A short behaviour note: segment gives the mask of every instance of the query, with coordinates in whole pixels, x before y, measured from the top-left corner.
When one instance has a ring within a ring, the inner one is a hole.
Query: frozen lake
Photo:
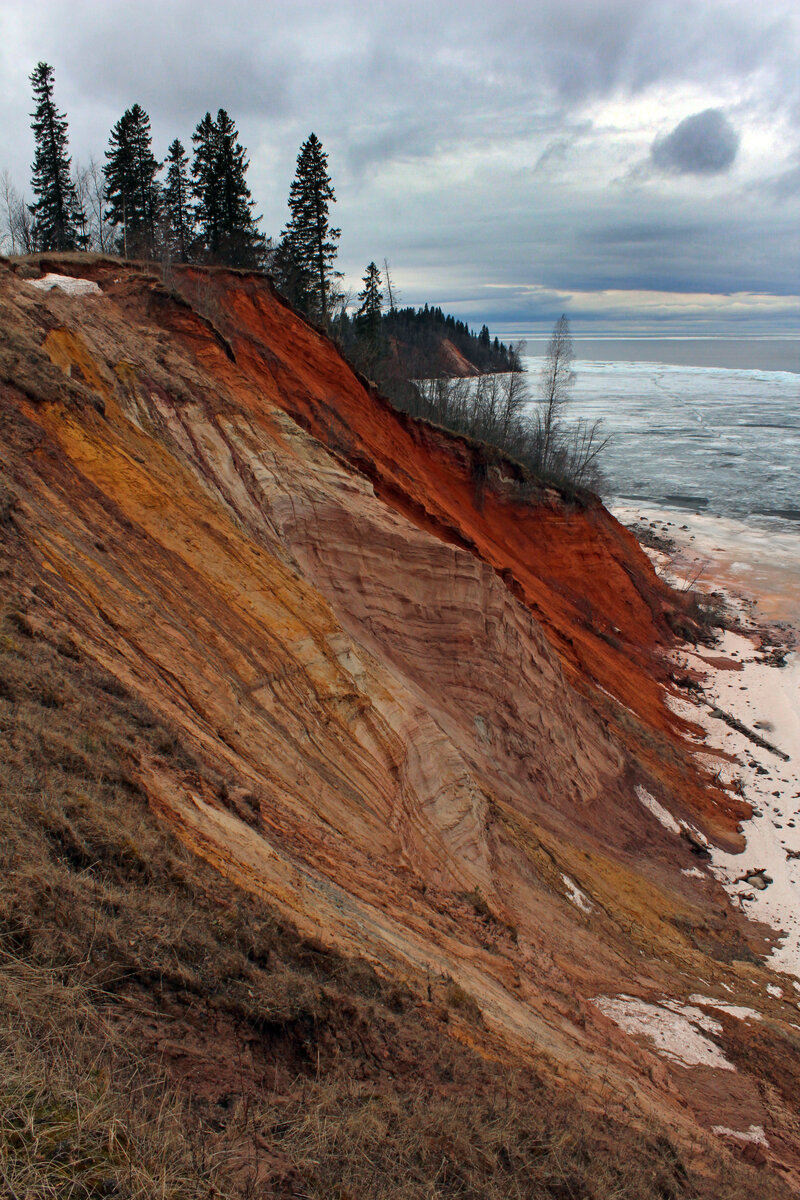
[[[762,527],[800,532],[800,375],[792,371],[582,358],[575,361],[576,380],[566,417],[600,421],[613,438],[602,459],[611,499],[743,519]],[[542,358],[536,355],[523,358],[534,394]]]

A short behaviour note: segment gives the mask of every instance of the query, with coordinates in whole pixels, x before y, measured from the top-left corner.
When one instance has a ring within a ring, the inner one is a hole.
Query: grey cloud
[[[750,192],[765,194],[774,201],[781,202],[791,200],[800,195],[800,149],[793,154],[789,165],[783,170],[759,181],[750,187]]]
[[[139,0],[135,5],[96,0],[0,0],[0,169],[8,166],[20,190],[27,186],[32,155],[28,74],[39,57],[55,64],[57,101],[69,116],[71,149],[77,161],[103,154],[111,125],[135,99],[152,117],[157,155],[178,135],[186,144],[205,109],[228,108],[251,157],[250,181],[267,232],[276,234],[286,220],[286,200],[299,144],[313,128],[327,149],[337,196],[336,224],[342,226],[341,267],[357,281],[370,259],[389,257],[394,273],[414,281],[402,287],[405,302],[453,303],[470,321],[528,312],[550,299],[484,286],[527,282],[541,289],[655,288],[702,291],[751,289],[796,290],[800,272],[800,222],[796,208],[797,163],[788,151],[748,193],[744,184],[721,205],[714,179],[737,154],[730,125],[703,118],[693,142],[679,126],[649,155],[637,138],[638,116],[624,109],[651,86],[678,102],[699,88],[721,98],[743,97],[726,111],[742,128],[761,118],[773,128],[787,127],[800,111],[800,23],[795,0],[609,0],[494,0],[395,1],[253,0]],[[682,172],[680,213],[662,170]],[[784,206],[764,204],[769,184]]]
[[[660,170],[671,173],[709,175],[721,173],[729,169],[735,160],[739,144],[739,135],[721,110],[710,108],[685,118],[668,134],[655,140],[651,148],[651,162]]]
[[[568,163],[577,144],[581,138],[591,133],[592,129],[592,121],[585,120],[578,123],[574,123],[572,127],[550,139],[536,161],[533,167],[534,173],[544,172],[561,169]]]
[[[661,220],[659,221],[624,221],[609,226],[590,229],[585,236],[594,244],[628,248],[647,247],[657,243],[667,244],[674,249],[675,243],[686,240],[704,232],[704,226],[697,224],[678,223]]]

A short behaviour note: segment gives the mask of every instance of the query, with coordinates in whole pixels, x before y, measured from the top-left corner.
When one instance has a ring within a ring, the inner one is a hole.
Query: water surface
[[[790,526],[796,531],[800,523],[800,374],[782,369],[687,365],[652,361],[615,360],[580,357],[575,362],[576,379],[566,417],[600,421],[613,438],[603,457],[609,497],[754,521],[765,528]],[[525,360],[534,392],[543,359],[530,355]],[[618,340],[607,352],[623,348]]]

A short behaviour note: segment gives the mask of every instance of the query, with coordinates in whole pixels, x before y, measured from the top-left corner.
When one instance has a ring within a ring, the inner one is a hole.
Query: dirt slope
[[[480,1023],[457,1036],[518,1061],[544,1051],[564,1080],[634,1097],[640,1111],[668,1122],[686,1143],[712,1128],[763,1129],[767,1145],[741,1140],[733,1146],[793,1176],[798,1166],[795,1109],[775,1070],[794,1055],[793,1005],[766,996],[760,932],[733,912],[688,838],[674,835],[639,798],[650,796],[674,817],[733,848],[744,807],[701,775],[664,703],[658,649],[669,643],[681,602],[662,587],[635,541],[600,507],[572,507],[553,491],[522,497],[515,466],[492,460],[485,450],[399,415],[350,371],[329,341],[290,311],[264,280],[223,272],[177,271],[169,282],[112,261],[63,258],[39,267],[98,282],[96,295],[42,291],[9,266],[0,267],[0,441],[4,496],[28,555],[21,603],[63,627],[81,650],[177,729],[211,773],[203,774],[147,752],[136,767],[150,805],[186,844],[238,886],[276,905],[301,932],[419,990],[446,979],[480,1009]],[[735,1068],[678,1064],[624,1033],[593,1000],[623,993],[656,1002],[722,995],[719,988],[760,1013],[760,1024],[726,1017],[719,1036]]]

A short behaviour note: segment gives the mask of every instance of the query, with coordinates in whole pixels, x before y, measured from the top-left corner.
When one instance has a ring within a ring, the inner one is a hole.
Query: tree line
[[[263,234],[247,179],[249,162],[233,119],[225,109],[206,113],[194,130],[189,154],[179,138],[173,139],[163,160],[155,156],[149,114],[135,102],[113,126],[102,163],[92,157],[87,165],[73,170],[69,152],[67,117],[55,104],[53,67],[41,61],[30,76],[35,107],[32,117],[35,151],[31,180],[33,203],[29,204],[18,194],[6,172],[0,180],[0,199],[4,220],[4,239],[11,252],[90,250],[149,260],[222,265],[273,272],[288,295],[308,314],[326,320],[338,297],[334,262],[340,230],[332,228],[327,213],[335,197],[327,169],[327,155],[313,132],[301,148],[289,199],[290,219],[277,244]]]
[[[246,177],[248,162],[233,121],[223,108],[213,118],[209,111],[199,122],[192,137],[193,155],[191,162],[180,139],[173,139],[163,162],[154,157],[150,117],[137,102],[127,109],[111,130],[103,166],[94,159],[73,177],[69,152],[67,119],[55,104],[53,67],[41,61],[31,75],[35,107],[32,119],[35,147],[31,185],[35,203],[28,206],[14,204],[16,221],[7,220],[13,241],[26,251],[91,249],[153,260],[168,258],[182,262],[222,262],[228,265],[257,268],[264,263],[268,242],[260,231]],[[28,220],[21,210],[27,206]]]
[[[601,468],[602,454],[609,441],[600,421],[568,421],[569,400],[574,380],[574,351],[568,319],[564,314],[557,320],[547,347],[534,395],[520,359],[520,348],[493,341],[485,324],[478,334],[439,308],[399,309],[394,306],[388,266],[385,275],[390,305],[385,313],[380,268],[373,262],[368,265],[354,318],[342,312],[335,335],[353,364],[369,375],[397,408],[496,449],[524,466],[531,480],[551,482],[571,495],[602,490],[605,483]],[[439,360],[442,336],[482,369],[478,377],[460,377]]]
[[[154,261],[220,265],[269,272],[278,287],[301,312],[327,329],[353,364],[376,381],[397,407],[495,446],[519,459],[538,475],[581,488],[598,485],[598,456],[605,443],[596,427],[566,426],[562,416],[571,381],[572,348],[565,316],[557,325],[548,352],[536,416],[530,417],[531,397],[522,378],[519,351],[491,336],[485,323],[478,333],[438,307],[399,307],[386,261],[383,275],[374,260],[367,267],[355,302],[342,292],[335,263],[341,230],[331,223],[330,207],[336,200],[325,151],[313,131],[301,146],[288,199],[290,218],[276,243],[262,233],[247,179],[249,162],[235,124],[225,109],[205,113],[192,134],[192,157],[177,137],[161,161],[154,155],[150,117],[137,102],[126,110],[111,130],[104,163],[93,160],[73,173],[68,147],[68,122],[55,103],[53,67],[40,61],[30,77],[35,105],[32,120],[35,148],[31,182],[34,202],[28,205],[17,193],[6,173],[0,179],[0,199],[5,215],[5,237],[13,252],[92,250]],[[482,375],[478,381],[452,378],[464,370],[464,360]]]
[[[402,347],[411,376],[417,378],[452,373],[458,356],[462,356],[477,371],[483,373],[521,370],[518,351],[492,337],[485,323],[477,333],[466,322],[444,313],[439,306],[408,307],[384,306],[381,274],[374,262],[369,264],[363,280],[363,289],[358,297],[359,307],[353,319],[344,311],[336,332],[345,346],[355,339],[367,340],[372,350]]]
[[[384,314],[379,271],[374,262],[368,266],[355,320],[348,328],[347,306],[350,300],[341,290],[335,263],[341,230],[333,225],[329,212],[336,199],[325,150],[313,131],[300,148],[288,200],[290,217],[277,242],[262,233],[247,179],[248,159],[234,122],[225,109],[205,113],[192,134],[191,157],[178,137],[172,141],[162,161],[155,156],[149,115],[137,102],[127,109],[111,130],[103,163],[91,157],[87,165],[73,170],[68,147],[68,122],[55,103],[53,66],[41,61],[30,76],[35,107],[32,116],[35,151],[31,181],[34,203],[28,204],[16,192],[7,173],[0,180],[0,204],[5,211],[5,238],[12,252],[91,250],[150,260],[223,265],[270,272],[280,289],[300,311],[327,327],[335,325],[343,343],[393,341],[414,346],[419,365],[436,367],[434,351],[445,337],[480,370],[517,369],[509,352],[483,328],[478,336],[439,308],[397,309],[387,268],[388,310]]]

